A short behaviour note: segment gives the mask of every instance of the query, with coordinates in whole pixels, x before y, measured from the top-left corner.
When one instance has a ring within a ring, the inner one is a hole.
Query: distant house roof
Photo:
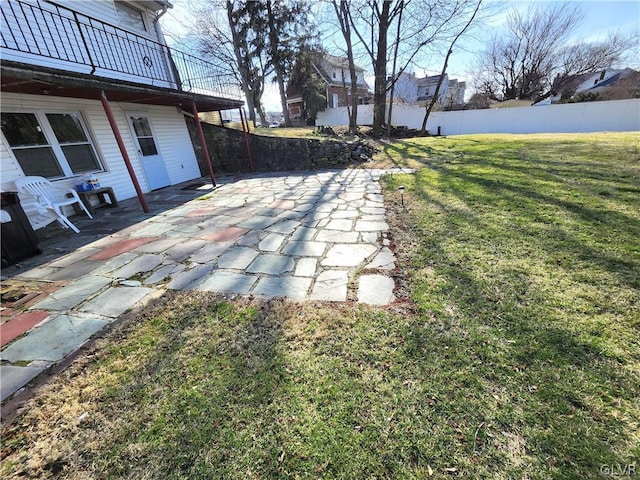
[[[563,98],[569,98],[575,95],[583,93],[600,93],[618,85],[622,81],[638,76],[639,72],[630,68],[621,69],[619,70],[608,68],[599,71],[570,76],[557,76],[554,80],[551,91],[557,93],[550,103],[554,103]]]
[[[342,86],[342,79],[333,78],[330,72],[326,69],[327,65],[341,70],[347,72],[349,71],[349,63],[347,58],[334,56],[335,55],[324,54],[320,64],[314,64],[317,71],[325,82],[330,85],[338,86]],[[361,66],[355,65],[356,72],[363,81],[356,83],[356,88],[367,89],[368,91],[369,87],[364,78],[363,74],[365,70]],[[349,77],[348,74],[345,78],[346,83],[350,85]]]
[[[440,79],[440,75],[435,75],[433,76],[429,76],[422,78],[416,78],[416,85],[419,86],[429,87],[432,86],[436,86]]]
[[[323,57],[324,60],[333,66],[338,68],[349,69],[349,65],[348,58],[335,56],[326,53]],[[357,65],[354,66],[356,71],[364,72],[364,68]]]

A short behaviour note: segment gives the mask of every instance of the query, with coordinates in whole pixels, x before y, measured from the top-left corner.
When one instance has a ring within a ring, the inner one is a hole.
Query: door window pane
[[[148,137],[152,136],[151,129],[147,117],[130,117],[136,136],[141,137]]]
[[[156,155],[158,152],[155,143],[152,137],[147,138],[138,138],[138,140],[143,156]]]
[[[131,123],[133,127],[136,136],[143,156],[155,155],[158,154],[149,122],[146,116],[138,117],[130,116]]]
[[[3,113],[1,116],[1,122],[2,130],[10,146],[13,147],[42,145],[47,145],[48,143],[37,120],[35,115],[30,113]]]

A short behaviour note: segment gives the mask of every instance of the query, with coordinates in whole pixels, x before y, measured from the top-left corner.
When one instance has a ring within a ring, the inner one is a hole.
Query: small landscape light
[[[405,187],[402,185],[398,187],[398,189],[401,195],[401,203],[404,208],[404,198],[403,198]]]

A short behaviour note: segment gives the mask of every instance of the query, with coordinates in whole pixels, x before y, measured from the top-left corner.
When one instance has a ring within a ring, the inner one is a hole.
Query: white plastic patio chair
[[[42,228],[55,219],[65,228],[71,228],[74,232],[79,233],[79,229],[67,218],[63,211],[63,207],[77,203],[89,218],[93,218],[79,197],[76,191],[72,189],[59,188],[53,185],[50,181],[43,177],[35,176],[28,176],[15,179],[15,184],[19,193],[29,195],[35,198],[35,202],[26,201],[25,205],[32,211],[32,216],[27,215],[34,229]]]

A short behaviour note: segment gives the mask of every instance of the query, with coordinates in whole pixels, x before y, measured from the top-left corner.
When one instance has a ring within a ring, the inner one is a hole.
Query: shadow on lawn
[[[76,465],[69,461],[69,468],[105,477],[150,478],[214,478],[238,478],[246,472],[233,470],[239,466],[267,464],[275,465],[280,451],[276,435],[269,434],[278,423],[276,401],[280,394],[284,369],[279,346],[283,332],[270,302],[260,303],[258,307],[241,302],[231,303],[204,294],[190,293],[171,293],[147,308],[142,316],[107,345],[103,364],[98,368],[93,381],[102,387],[94,403],[101,410],[94,416],[101,421],[75,439],[75,448],[81,457]]]
[[[450,400],[442,409],[457,425],[466,425],[465,436],[474,440],[468,455],[478,462],[488,462],[481,453],[489,443],[504,453],[491,459],[500,472],[544,472],[564,478],[598,478],[601,464],[632,462],[634,437],[619,409],[628,410],[640,393],[637,382],[624,360],[607,353],[607,336],[599,337],[590,323],[589,314],[557,302],[565,293],[556,291],[557,298],[550,298],[548,289],[555,286],[534,280],[543,267],[547,275],[562,271],[571,274],[571,288],[587,282],[578,264],[554,265],[553,258],[577,259],[595,270],[604,269],[616,279],[608,288],[639,289],[637,273],[639,264],[608,245],[612,239],[633,242],[640,234],[637,224],[627,215],[583,204],[589,193],[573,186],[579,197],[574,203],[543,192],[563,192],[563,182],[555,180],[553,186],[541,186],[550,179],[543,168],[524,169],[476,159],[468,172],[463,162],[432,161],[427,169],[415,175],[414,191],[428,212],[420,214],[423,226],[416,268],[428,265],[434,274],[415,277],[413,290],[425,316],[435,316],[434,323],[415,324],[405,350],[407,359],[421,359],[425,378],[438,375],[446,379],[436,397]],[[521,438],[521,458],[508,464],[508,446],[500,444],[501,433]],[[471,170],[491,163],[493,170],[484,176]],[[607,313],[624,317],[624,308],[611,306]],[[564,225],[562,212],[576,219],[572,225]],[[530,257],[542,254],[536,261],[550,264],[530,263]],[[606,230],[591,239],[592,229]],[[503,170],[515,169],[516,177]],[[557,216],[562,220],[555,225],[552,217]]]
[[[640,393],[635,379],[613,358],[607,357],[598,346],[587,342],[556,322],[548,320],[554,315],[545,308],[545,297],[529,284],[525,275],[508,272],[513,289],[522,291],[509,299],[488,294],[487,286],[435,244],[430,244],[428,248],[438,276],[445,280],[426,294],[438,298],[456,313],[453,318],[445,312],[437,312],[435,323],[415,324],[405,349],[405,358],[422,366],[424,378],[432,381],[431,398],[437,399],[433,408],[440,427],[458,431],[466,441],[461,453],[472,463],[489,465],[489,471],[521,475],[526,472],[542,474],[541,478],[557,475],[561,478],[597,478],[601,464],[626,464],[634,459],[617,446],[633,443],[633,435],[624,421],[612,412],[619,411],[620,403],[633,404]],[[520,448],[510,452],[510,438],[519,438]],[[434,377],[442,382],[433,382]]]
[[[627,238],[630,245],[640,236],[640,226],[635,219],[624,213],[613,211],[602,204],[603,200],[595,198],[592,193],[577,185],[568,186],[563,180],[553,180],[554,187],[548,187],[549,180],[544,170],[535,169],[531,171],[517,169],[518,176],[504,175],[502,171],[514,168],[488,161],[497,170],[491,176],[465,172],[463,165],[452,169],[450,165],[431,165],[431,169],[440,173],[439,188],[454,195],[468,207],[468,211],[460,213],[471,222],[481,222],[480,216],[470,213],[479,209],[483,211],[485,205],[493,205],[497,202],[508,207],[510,217],[519,222],[513,225],[513,233],[534,239],[536,247],[545,249],[550,258],[564,255],[589,263],[594,263],[620,278],[632,288],[640,288],[640,279],[637,275],[638,263],[623,256],[606,248],[611,238]],[[554,217],[564,220],[563,212],[567,212],[567,217],[574,216],[581,218],[579,224],[568,227],[556,222]],[[433,203],[434,199],[426,185],[417,185],[416,188],[424,198]],[[606,229],[610,234],[601,234],[601,238],[592,238],[592,229]],[[546,225],[544,233],[532,228],[531,224]],[[558,198],[572,192],[576,202]],[[497,233],[493,226],[484,224],[484,228],[491,234]],[[542,190],[555,192],[546,195]],[[481,188],[471,189],[470,184]],[[589,201],[594,207],[585,206]]]

